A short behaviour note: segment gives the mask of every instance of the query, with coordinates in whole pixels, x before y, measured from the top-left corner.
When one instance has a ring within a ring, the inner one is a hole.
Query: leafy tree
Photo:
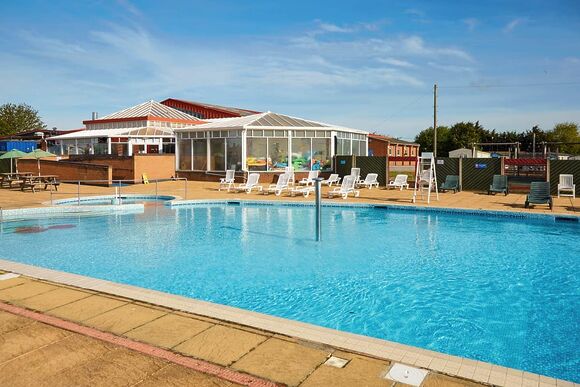
[[[470,148],[474,145],[472,144],[481,142],[487,135],[486,130],[479,124],[479,120],[474,123],[470,122],[460,122],[453,125],[450,129],[449,133],[451,145],[453,149],[464,148]]]
[[[554,142],[571,143],[580,143],[580,138],[579,127],[577,123],[569,122],[565,122],[556,124],[554,128],[547,133],[548,141]],[[557,146],[560,152],[565,153],[576,154],[580,154],[580,144],[564,144]]]
[[[449,142],[449,127],[445,126],[437,126],[437,156],[447,156],[450,149],[451,150]],[[421,151],[432,152],[434,147],[433,148],[434,133],[433,126],[423,130],[415,137],[415,142],[419,144]]]
[[[23,131],[43,129],[47,127],[46,126],[40,117],[37,110],[26,104],[19,104],[7,103],[0,106],[0,135],[3,136],[15,134]]]

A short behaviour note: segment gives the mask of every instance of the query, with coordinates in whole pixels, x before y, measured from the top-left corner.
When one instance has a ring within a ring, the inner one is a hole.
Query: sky
[[[96,110],[102,116],[152,99],[160,102],[169,97],[286,114],[409,139],[433,123],[433,84],[438,83],[438,125],[449,125],[461,121],[479,121],[487,129],[525,131],[536,125],[549,130],[558,122],[580,122],[580,1],[495,0],[489,1],[394,1],[228,0],[179,1],[95,0],[73,1],[3,0],[0,4],[0,103],[28,103],[38,110],[49,128],[76,129]]]

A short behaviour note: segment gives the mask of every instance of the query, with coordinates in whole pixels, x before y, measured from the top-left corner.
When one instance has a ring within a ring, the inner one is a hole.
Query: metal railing
[[[81,185],[89,186],[102,184],[104,189],[105,188],[115,187],[114,198],[121,198],[123,194],[123,186],[129,191],[129,187],[134,187],[140,185],[154,185],[154,193],[155,199],[158,199],[160,192],[175,192],[177,190],[168,191],[160,191],[159,186],[160,183],[169,182],[182,181],[184,182],[183,189],[176,189],[179,191],[183,191],[183,199],[187,201],[188,193],[188,182],[187,178],[175,177],[177,178],[165,179],[151,179],[146,183],[141,184],[142,180],[119,179],[113,180],[60,180],[60,183],[72,184],[76,185],[76,202],[80,207],[81,201],[81,196],[94,195],[107,195],[102,192],[81,192]],[[74,193],[58,191],[51,186],[50,193],[50,204],[53,205],[54,201],[54,196],[61,195],[74,195]],[[125,192],[125,195],[132,194],[148,194],[143,192],[133,193]]]

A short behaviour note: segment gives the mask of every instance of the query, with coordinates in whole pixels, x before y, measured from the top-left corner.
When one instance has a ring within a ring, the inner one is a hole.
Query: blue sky
[[[76,128],[96,110],[102,115],[151,99],[160,101],[172,97],[288,114],[408,138],[432,124],[432,86],[436,81],[440,88],[438,117],[441,126],[463,120],[478,120],[488,129],[523,131],[537,124],[546,129],[561,121],[580,121],[580,1],[302,1],[129,1],[3,1],[0,5],[0,102],[27,102],[38,109],[49,127]]]

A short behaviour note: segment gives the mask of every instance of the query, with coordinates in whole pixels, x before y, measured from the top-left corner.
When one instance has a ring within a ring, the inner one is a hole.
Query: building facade
[[[175,130],[177,140],[176,169],[182,176],[191,176],[195,173],[223,172],[228,169],[245,172],[278,173],[290,168],[297,172],[305,172],[313,170],[328,172],[332,170],[333,155],[367,155],[367,132],[288,116],[270,112],[236,118],[217,119],[205,124]]]
[[[387,136],[375,134],[368,134],[369,152],[369,156],[383,156],[406,157],[417,157],[419,154],[419,144],[397,139]],[[394,165],[411,165],[412,162],[406,161],[401,161]]]

